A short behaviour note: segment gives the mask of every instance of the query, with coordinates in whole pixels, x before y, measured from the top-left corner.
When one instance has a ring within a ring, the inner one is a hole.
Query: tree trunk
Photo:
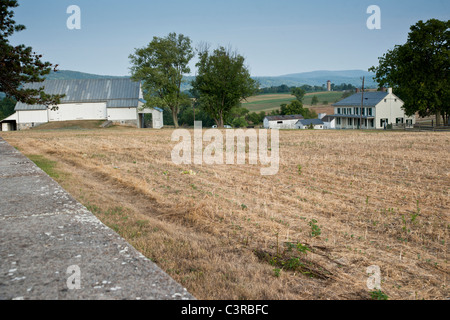
[[[178,120],[177,110],[175,108],[173,109],[172,110],[172,115],[174,123],[175,128],[178,128],[179,127]]]
[[[441,125],[441,115],[439,111],[436,113],[436,127],[442,126]]]
[[[224,125],[223,120],[223,112],[221,111],[219,111],[218,116],[219,116],[218,119],[215,119],[217,124],[218,128],[223,128]]]

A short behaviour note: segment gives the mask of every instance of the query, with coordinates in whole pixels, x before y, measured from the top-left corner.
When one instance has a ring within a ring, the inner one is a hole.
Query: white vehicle
[[[229,125],[224,125],[224,128],[229,129],[231,129],[233,127]],[[213,125],[212,128],[217,128],[217,125]]]

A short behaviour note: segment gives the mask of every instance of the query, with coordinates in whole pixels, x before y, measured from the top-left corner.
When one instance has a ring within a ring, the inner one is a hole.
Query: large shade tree
[[[194,55],[190,39],[182,34],[171,33],[164,38],[158,37],[154,37],[152,41],[145,47],[136,49],[134,54],[130,55],[132,78],[137,81],[142,81],[144,94],[145,94],[146,106],[150,108],[155,107],[169,108],[172,113],[173,120],[175,127],[178,127],[178,114],[181,106],[189,100],[189,96],[181,91],[181,86],[184,81],[182,75],[190,73],[189,63]]]
[[[224,127],[224,120],[228,118],[234,107],[239,106],[241,101],[253,95],[258,90],[258,85],[256,81],[251,78],[248,68],[245,65],[245,58],[237,53],[223,47],[219,47],[211,52],[207,47],[199,50],[199,60],[197,64],[198,69],[196,78],[192,81],[192,85],[199,98],[202,107],[215,121],[219,128]]]
[[[436,125],[441,125],[442,118],[448,124],[450,110],[450,20],[446,21],[432,19],[425,22],[421,21],[411,27],[407,42],[402,45],[398,45],[379,58],[379,65],[368,70],[376,73],[375,79],[382,87],[392,87],[396,93],[404,102],[404,109],[407,115],[412,115],[418,112],[421,117],[436,115]]]
[[[62,95],[49,95],[44,92],[44,86],[37,89],[26,89],[22,86],[26,83],[36,83],[43,82],[46,76],[56,67],[50,63],[41,61],[42,55],[35,53],[32,48],[24,45],[12,45],[8,39],[16,32],[24,30],[25,26],[16,23],[14,19],[14,13],[13,8],[19,7],[16,0],[0,0],[0,92],[4,92],[8,97],[12,97],[21,102],[29,104],[54,105],[58,104]]]

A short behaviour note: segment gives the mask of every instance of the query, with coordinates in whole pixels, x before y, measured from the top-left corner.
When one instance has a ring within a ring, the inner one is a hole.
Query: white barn
[[[163,110],[159,108],[143,108],[144,103],[142,90],[139,82],[133,82],[130,78],[116,79],[89,79],[67,80],[45,80],[44,82],[27,84],[23,87],[36,89],[42,87],[47,94],[65,94],[56,110],[52,110],[43,105],[29,105],[19,102],[15,106],[15,114],[2,121],[2,128],[11,130],[15,129],[20,130],[26,129],[50,122],[59,121],[88,120],[108,120],[115,124],[127,125],[142,128],[146,127],[145,114],[152,114],[152,127],[158,129],[163,127]]]
[[[382,129],[391,124],[402,124],[408,127],[412,127],[415,123],[415,116],[408,117],[402,108],[404,102],[393,93],[391,87],[387,91],[367,92],[361,93],[357,93],[337,103],[333,104],[335,113],[331,116],[335,118],[335,125],[336,129],[355,129],[359,128],[368,129]],[[361,103],[363,104],[361,109]]]
[[[296,129],[296,124],[299,120],[303,120],[305,118],[301,115],[278,115],[276,116],[265,116],[263,124],[264,128],[269,129]]]

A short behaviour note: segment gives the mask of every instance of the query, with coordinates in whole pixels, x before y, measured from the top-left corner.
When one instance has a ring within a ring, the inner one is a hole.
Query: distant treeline
[[[287,93],[291,93],[293,88],[299,88],[303,89],[306,93],[326,91],[325,85],[319,86],[303,85],[299,87],[291,86],[291,87],[284,84],[283,85],[264,88],[259,88],[258,94],[266,94]],[[357,88],[351,84],[347,84],[343,83],[339,85],[336,85],[332,83],[331,88],[332,91],[351,91]]]

